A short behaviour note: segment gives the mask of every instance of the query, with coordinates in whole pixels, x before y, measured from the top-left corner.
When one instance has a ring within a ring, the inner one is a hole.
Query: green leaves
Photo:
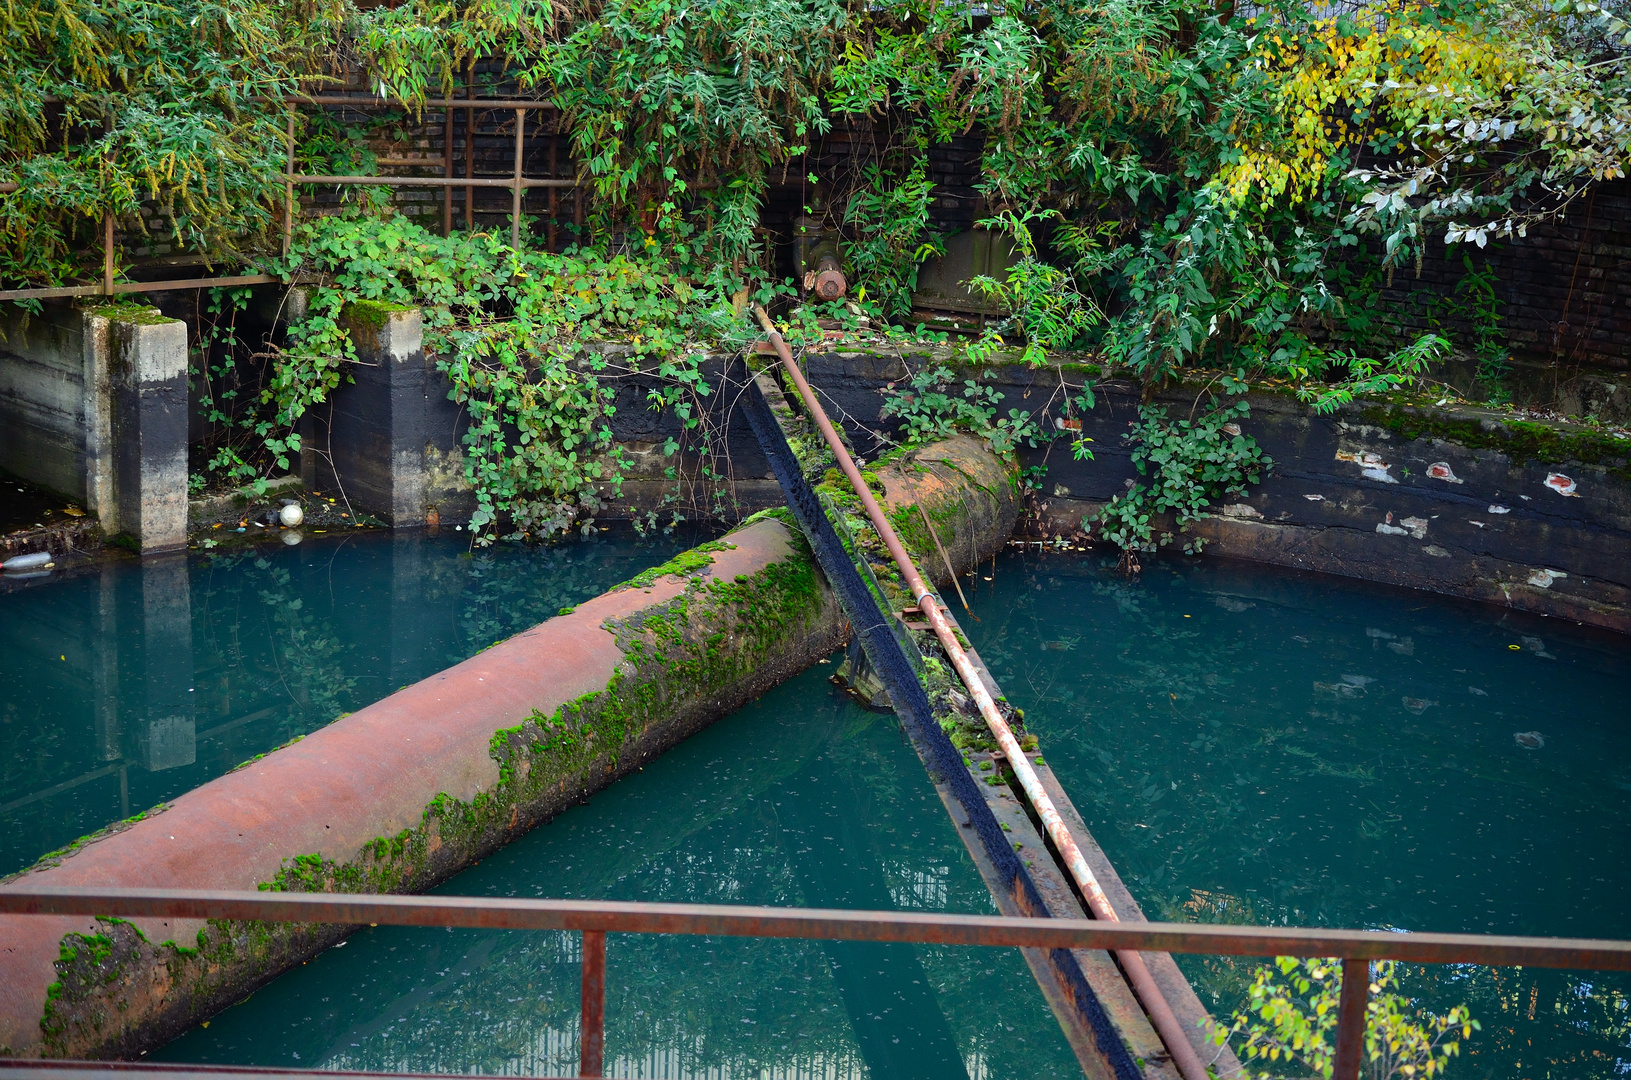
[[[607,378],[639,371],[658,380],[651,406],[672,409],[688,430],[699,424],[700,405],[713,391],[701,373],[699,346],[737,328],[729,298],[736,281],[723,275],[701,282],[686,279],[657,251],[638,256],[514,251],[495,234],[473,233],[439,237],[403,218],[356,215],[322,218],[300,227],[285,273],[315,273],[331,284],[313,287],[309,316],[291,328],[287,345],[276,353],[263,399],[265,451],[280,456],[298,447],[289,431],[304,413],[338,388],[356,354],[343,313],[348,305],[377,301],[416,305],[425,318],[425,345],[469,420],[463,438],[465,472],[478,502],[470,527],[479,545],[499,538],[549,538],[598,510],[604,495],[616,493],[628,465],[611,438],[614,392]],[[626,344],[628,359],[609,360],[609,342]]]
[[[1246,1038],[1233,1042],[1249,1077],[1265,1080],[1285,1075],[1289,1067],[1326,1079],[1333,1075],[1342,972],[1339,960],[1278,957],[1272,965],[1258,966],[1250,986],[1248,1007],[1232,1016],[1232,1026],[1215,1025],[1212,1036],[1219,1044],[1241,1034]],[[1372,966],[1361,1073],[1376,1080],[1429,1078],[1441,1075],[1460,1047],[1480,1026],[1463,1004],[1440,1016],[1411,1009],[1410,999],[1394,992],[1399,983],[1398,969],[1394,961],[1380,961]],[[1267,1062],[1272,1068],[1252,1068]]]
[[[1237,421],[1249,415],[1248,403],[1241,401],[1215,409],[1195,420],[1169,421],[1165,408],[1142,406],[1139,420],[1128,437],[1134,444],[1132,460],[1139,473],[1150,478],[1148,484],[1135,482],[1100,511],[1095,525],[1101,535],[1127,552],[1152,551],[1173,541],[1173,533],[1155,532],[1154,517],[1171,513],[1180,532],[1215,502],[1231,494],[1243,495],[1272,462],[1251,437],[1244,434]],[[1185,552],[1199,551],[1200,540],[1185,544]]]

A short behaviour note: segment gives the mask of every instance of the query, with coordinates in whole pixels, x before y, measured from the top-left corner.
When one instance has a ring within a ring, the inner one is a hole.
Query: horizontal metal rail
[[[446,98],[425,99],[411,104],[405,104],[367,95],[347,94],[319,94],[315,95],[302,95],[287,99],[263,99],[268,101],[279,100],[300,104],[355,106],[361,108],[375,108],[390,107],[413,109],[429,107],[438,108],[526,110],[555,110],[559,107],[551,100],[516,99]]]
[[[0,889],[0,913],[132,916],[275,921],[280,922],[589,931],[879,941],[1031,948],[1114,949],[1245,956],[1287,955],[1592,970],[1631,970],[1631,941],[1225,925],[1029,918],[908,911],[875,911],[538,899],[119,888],[11,888]]]
[[[312,175],[296,174],[289,177],[289,182],[297,184],[330,184],[398,186],[496,187],[510,189],[517,187],[528,188],[575,188],[580,183],[574,179],[521,177],[519,183],[513,178],[405,177],[353,175]]]
[[[521,193],[528,189],[571,189],[581,186],[577,179],[524,177],[521,172],[523,114],[532,110],[555,110],[559,107],[551,100],[462,98],[433,98],[408,105],[362,94],[311,94],[281,99],[261,98],[262,103],[370,108],[397,107],[512,111],[516,113],[516,159],[514,173],[508,177],[453,177],[451,145],[448,141],[442,160],[390,164],[386,167],[439,167],[445,174],[439,177],[356,175],[307,175],[294,173],[294,132],[292,115],[288,135],[288,160],[283,179],[285,189],[284,246],[287,255],[293,224],[293,186],[301,184],[327,184],[353,186],[431,187],[448,189],[447,201],[453,188],[466,188],[468,200],[476,188],[502,188],[512,190],[511,246],[519,247]],[[281,279],[270,275],[245,275],[150,282],[113,282],[114,262],[111,217],[104,221],[104,276],[101,284],[0,290],[0,301],[115,295],[196,288],[275,283]],[[0,182],[0,195],[22,190],[17,182]],[[444,233],[451,229],[451,201],[444,210]],[[447,138],[451,140],[451,118]]]
[[[105,284],[9,290],[0,290],[0,301],[17,299],[131,294],[208,287],[212,288],[274,283],[283,280],[275,275],[253,274],[242,275],[143,282],[115,282],[110,286]]]
[[[1053,949],[1058,948],[1254,956],[1341,957],[1343,976],[1334,1076],[1339,1080],[1358,1077],[1371,960],[1631,971],[1631,941],[1008,917],[905,911],[870,911],[596,901],[123,888],[0,888],[0,913],[248,920],[310,924],[375,925],[578,931],[584,934],[579,1076],[598,1077],[604,1072],[605,933],[616,932],[842,940]],[[13,1065],[0,1058],[0,1073],[16,1077],[39,1063]],[[85,1080],[108,1067],[81,1063]]]
[[[106,1061],[91,1062],[57,1059],[32,1059],[0,1057],[0,1075],[11,1080],[108,1080],[109,1075],[134,1075],[146,1080],[220,1080],[238,1076],[246,1080],[328,1080],[333,1077],[348,1080],[448,1080],[447,1074],[355,1072],[328,1070],[286,1069],[250,1066]],[[558,1080],[558,1078],[533,1078],[533,1080]]]

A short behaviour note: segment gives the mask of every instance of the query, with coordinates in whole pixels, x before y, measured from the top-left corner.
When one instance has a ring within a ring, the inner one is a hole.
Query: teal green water
[[[463,534],[376,533],[310,538],[295,547],[279,543],[231,553],[116,562],[90,574],[60,580],[0,578],[0,876],[15,871],[73,839],[196,787],[243,762],[417,681],[646,569],[708,537],[695,529],[643,537],[615,529],[597,537],[545,546],[502,545],[471,554]]]
[[[1622,637],[1429,595],[1212,559],[1155,562],[1131,581],[1097,558],[1009,554],[970,598],[981,621],[967,620],[969,635],[1044,747],[1046,757],[1150,918],[1397,929],[1631,938],[1631,643]],[[1608,1078],[1631,1072],[1631,981],[1623,977],[1475,967],[1412,968],[1405,983],[1430,1008],[1466,1002],[1484,1026],[1448,1074],[1453,1077]],[[1240,1007],[1251,964],[1189,958],[1181,961],[1216,1016]]]
[[[447,883],[447,894],[990,912],[994,907],[921,765],[891,716],[865,712],[833,692],[823,677],[831,666],[808,671]],[[1016,951],[742,939],[608,935],[606,1046],[609,1075],[672,1078],[1035,1078],[1080,1075],[1053,1018]],[[575,1075],[579,972],[576,934],[380,928],[363,931],[149,1058],[156,1060],[523,1075]]]

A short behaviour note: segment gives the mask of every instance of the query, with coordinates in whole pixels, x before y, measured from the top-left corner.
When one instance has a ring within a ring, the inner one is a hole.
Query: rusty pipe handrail
[[[1118,922],[1119,918],[1011,730],[999,710],[934,597],[843,444],[786,345],[762,306],[755,305],[754,312],[815,422],[911,592],[982,715],[1096,919]],[[1152,1024],[1185,1080],[1208,1080],[1207,1069],[1140,955],[1134,950],[1115,954]]]
[[[1040,948],[1134,950],[1254,956],[1341,956],[1344,976],[1338,1032],[1336,1078],[1356,1078],[1361,1056],[1370,961],[1386,959],[1425,963],[1467,963],[1598,970],[1631,970],[1631,942],[1622,941],[1161,923],[971,915],[905,911],[864,911],[604,901],[121,888],[12,887],[0,889],[0,913],[250,920],[312,924],[420,926],[579,931],[584,937],[579,1076],[600,1077],[604,1066],[605,933],[616,932],[790,938]]]
[[[1007,947],[1159,951],[1208,955],[1338,957],[1365,961],[1390,960],[1417,963],[1465,963],[1581,970],[1631,971],[1631,941],[1439,933],[1041,918],[914,911],[884,911],[583,900],[134,888],[29,887],[15,882],[0,889],[0,915],[67,915],[244,920],[317,924],[382,925],[796,938]]]

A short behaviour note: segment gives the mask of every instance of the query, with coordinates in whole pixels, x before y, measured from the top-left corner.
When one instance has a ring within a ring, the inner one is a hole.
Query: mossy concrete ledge
[[[41,862],[0,887],[74,885],[413,892],[441,881],[831,652],[844,641],[845,623],[800,534],[775,517],[764,517],[613,590],[176,799],[168,806]],[[85,1058],[132,1057],[173,1038],[286,969],[334,944],[353,928],[248,923],[17,916],[0,918],[0,1047],[9,1055]]]

